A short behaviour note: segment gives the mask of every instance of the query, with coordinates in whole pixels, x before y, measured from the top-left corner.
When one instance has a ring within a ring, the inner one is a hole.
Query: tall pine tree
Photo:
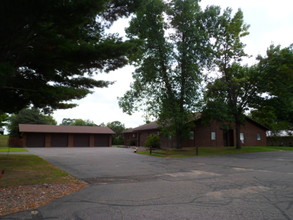
[[[91,76],[98,71],[111,71],[123,66],[127,63],[126,54],[133,44],[123,41],[114,35],[106,35],[105,30],[114,20],[121,16],[129,14],[135,5],[136,0],[127,2],[116,0],[111,1],[105,0],[79,0],[75,1],[67,0],[5,0],[1,2],[0,15],[0,92],[1,96],[0,103],[0,112],[12,113],[30,105],[49,110],[74,107],[76,105],[66,102],[75,99],[80,99],[86,96],[95,87],[103,87],[108,86],[109,82],[94,80]]]

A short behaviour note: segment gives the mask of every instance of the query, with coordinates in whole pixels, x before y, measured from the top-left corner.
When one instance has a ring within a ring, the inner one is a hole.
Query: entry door
[[[234,133],[233,129],[228,129],[230,130],[224,130],[223,133],[224,146],[234,146]]]

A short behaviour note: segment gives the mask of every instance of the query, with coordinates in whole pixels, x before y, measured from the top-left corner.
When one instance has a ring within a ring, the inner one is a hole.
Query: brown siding
[[[11,147],[26,147],[24,141],[25,143],[24,138],[24,137],[22,138],[12,137],[9,137],[8,142],[8,146]]]
[[[45,134],[45,147],[51,147],[51,134]]]
[[[74,135],[72,134],[68,134],[68,147],[74,147]]]

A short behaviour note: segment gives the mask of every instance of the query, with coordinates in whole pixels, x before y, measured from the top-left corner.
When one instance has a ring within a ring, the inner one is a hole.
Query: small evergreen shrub
[[[160,148],[160,138],[159,136],[154,134],[150,134],[145,142],[145,147],[150,148]]]

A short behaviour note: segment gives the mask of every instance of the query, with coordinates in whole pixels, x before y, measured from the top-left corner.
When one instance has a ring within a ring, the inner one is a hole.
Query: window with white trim
[[[194,131],[190,131],[189,134],[189,140],[194,140]]]
[[[244,143],[245,138],[244,137],[244,133],[240,133],[240,139],[241,143]]]
[[[216,132],[211,132],[211,140],[216,140]]]
[[[257,133],[257,140],[260,141],[262,140],[262,136],[261,133]]]

